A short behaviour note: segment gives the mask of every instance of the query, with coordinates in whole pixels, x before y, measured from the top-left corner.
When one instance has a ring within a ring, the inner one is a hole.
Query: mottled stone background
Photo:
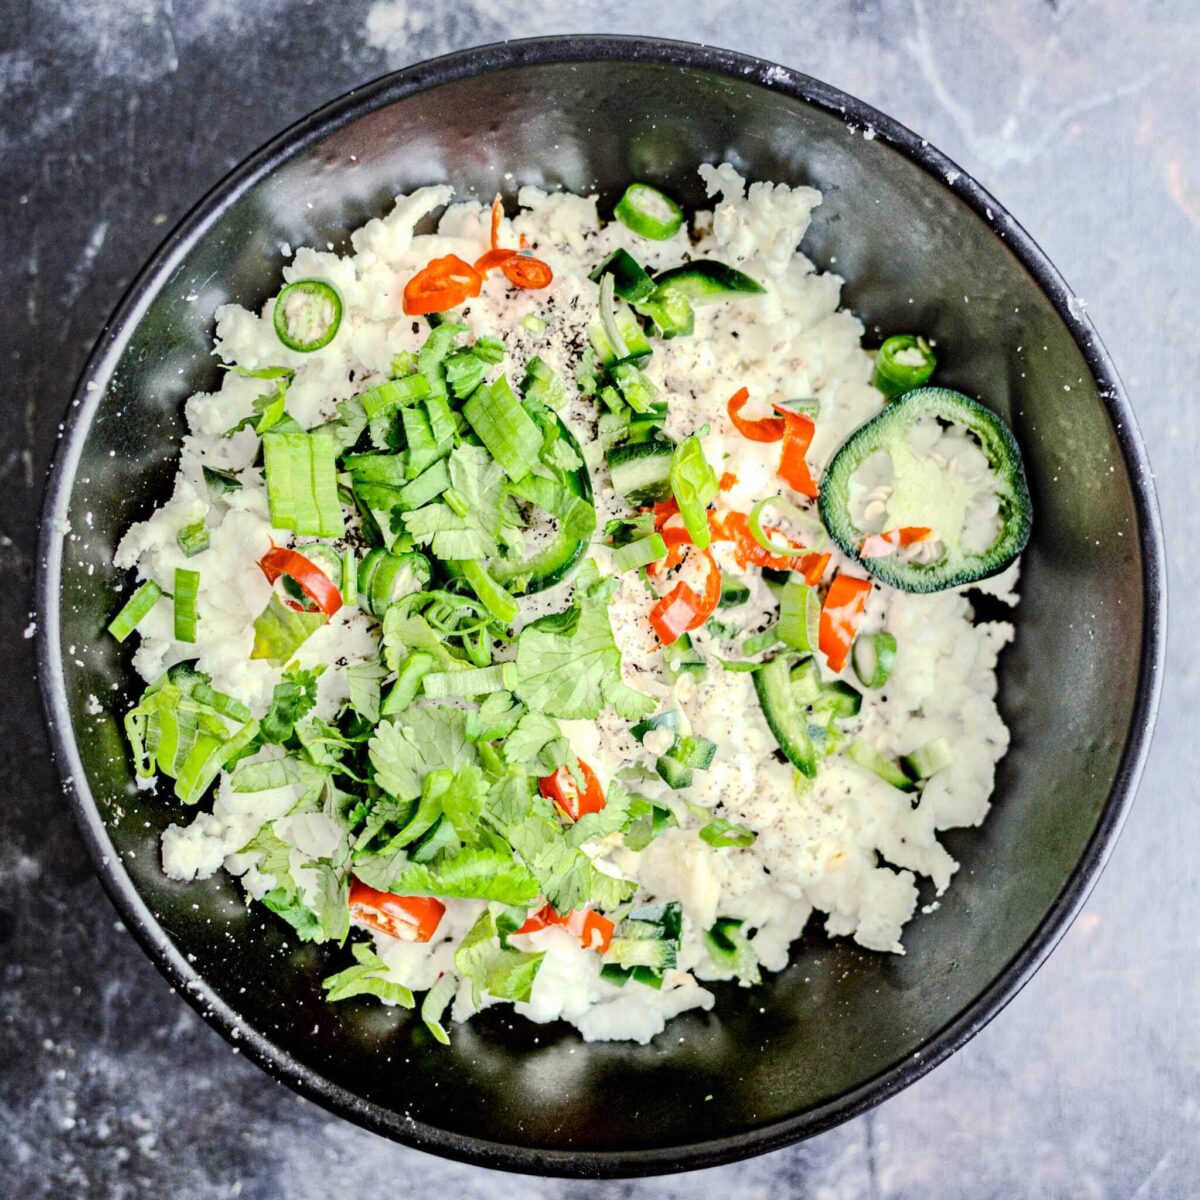
[[[1200,156],[1196,149],[1200,15],[1198,0],[1017,0],[1011,2],[680,0],[637,2],[430,0],[2,0],[0,17],[0,239],[8,266],[0,284],[0,569],[0,749],[0,1192],[13,1197],[289,1198],[403,1196],[406,1200],[568,1196],[893,1198],[1108,1197],[1174,1200],[1200,1193],[1200,940],[1196,937],[1199,819],[1195,763],[1200,672],[1191,595],[1197,588],[1200,337]],[[865,98],[931,139],[1005,201],[1085,299],[1127,382],[1157,471],[1168,536],[1174,615],[1170,673],[1154,756],[1121,844],[1087,908],[1050,962],[1005,1013],[950,1062],[876,1111],[800,1147],[695,1176],[592,1185],[499,1176],[403,1150],[304,1103],[237,1056],[177,998],[119,925],[89,866],[49,764],[35,698],[27,605],[41,488],[70,384],[122,288],[173,222],[228,168],[280,128],[344,90],[385,70],[473,43],[571,30],[641,33],[706,41],[782,61]]]

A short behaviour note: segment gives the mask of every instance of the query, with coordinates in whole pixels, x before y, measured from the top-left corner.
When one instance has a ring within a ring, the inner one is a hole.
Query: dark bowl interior
[[[1161,550],[1142,453],[1110,365],[1049,264],[993,200],[900,126],[814,80],[717,50],[619,39],[571,39],[498,46],[419,66],[354,93],[283,136],[221,184],[168,240],[108,327],[78,391],[79,406],[53,482],[44,543],[42,638],[48,706],[61,763],[108,888],[160,964],[214,1023],[288,1083],[397,1139],[492,1165],[580,1174],[669,1171],[754,1153],[824,1128],[914,1079],[986,1021],[1032,972],[1080,903],[1121,821],[1152,720],[1161,630]],[[946,836],[962,867],[942,906],[909,926],[906,957],[872,955],[809,930],[789,968],[752,993],[721,986],[714,1014],[686,1014],[650,1047],[582,1044],[570,1028],[534,1026],[497,1011],[456,1030],[449,1051],[435,1045],[411,1015],[368,1002],[326,1007],[318,984],[333,954],[290,942],[276,919],[244,908],[229,878],[179,886],[160,875],[156,839],[179,810],[163,796],[135,790],[116,715],[132,691],[127,652],[99,634],[111,612],[115,541],[170,488],[185,396],[218,381],[211,345],[214,308],[230,299],[255,307],[278,286],[281,243],[348,246],[348,231],[387,209],[394,192],[449,179],[463,195],[487,198],[524,182],[598,193],[609,203],[632,176],[660,183],[691,204],[703,203],[694,164],[729,158],[752,178],[818,185],[825,197],[805,246],[813,260],[846,276],[845,299],[873,331],[923,331],[939,340],[943,383],[981,396],[1011,422],[1024,451],[1036,512],[1014,645],[1002,658],[1001,702],[1014,742],[998,773],[995,810],[983,827]],[[91,695],[105,702],[101,716],[87,714]]]

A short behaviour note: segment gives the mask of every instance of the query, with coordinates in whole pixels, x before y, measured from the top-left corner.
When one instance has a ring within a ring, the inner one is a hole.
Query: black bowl
[[[494,1167],[585,1176],[653,1173],[709,1165],[772,1149],[828,1128],[912,1082],[964,1042],[1014,995],[1066,928],[1098,874],[1122,822],[1148,746],[1164,645],[1163,551],[1145,453],[1112,365],[1062,280],[1022,229],[979,186],[916,136],[869,107],[808,77],[727,51],[636,39],[589,37],[504,44],[456,54],[388,76],[327,106],[259,151],[214,189],[165,241],[108,324],[80,382],[46,502],[39,587],[42,678],[55,752],[99,872],[122,915],[167,976],[215,1027],[278,1078],[343,1115],[411,1145]],[[941,907],[910,925],[906,957],[873,955],[811,931],[796,948],[793,966],[751,993],[722,985],[714,1013],[683,1015],[652,1046],[584,1045],[568,1027],[536,1027],[496,1009],[455,1031],[451,1049],[436,1047],[410,1015],[367,1002],[326,1007],[318,985],[331,955],[291,943],[274,917],[245,909],[228,877],[182,886],[160,875],[156,838],[177,807],[134,786],[117,716],[132,687],[127,652],[100,634],[112,608],[112,550],[121,532],[163,498],[174,471],[183,397],[217,381],[210,350],[214,307],[231,299],[255,308],[278,286],[280,243],[347,246],[347,231],[387,209],[392,193],[447,179],[478,198],[528,182],[598,193],[608,203],[631,177],[658,182],[690,203],[703,202],[694,165],[729,158],[753,178],[817,184],[825,196],[805,245],[810,257],[847,277],[846,300],[874,330],[922,331],[939,339],[943,383],[982,396],[1010,421],[1023,447],[1036,509],[1015,644],[1002,659],[1000,700],[1014,743],[998,772],[995,809],[983,827],[946,836],[962,868]]]

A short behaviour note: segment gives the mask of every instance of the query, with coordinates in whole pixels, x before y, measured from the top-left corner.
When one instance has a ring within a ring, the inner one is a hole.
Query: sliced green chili
[[[896,335],[885,340],[876,354],[872,384],[887,397],[893,398],[925,385],[936,370],[937,360],[928,342],[922,336],[908,335]]]
[[[281,342],[291,350],[306,353],[321,349],[332,341],[340,326],[343,310],[342,300],[336,289],[326,281],[314,279],[295,281],[284,287],[279,294],[274,307],[273,318],[275,331]]]
[[[683,213],[681,208],[674,200],[658,189],[648,184],[635,182],[627,187],[614,209],[614,216],[634,233],[652,240],[664,240],[673,236],[683,224]]]

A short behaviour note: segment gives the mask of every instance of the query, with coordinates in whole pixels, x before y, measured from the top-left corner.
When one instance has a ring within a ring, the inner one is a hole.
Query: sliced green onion
[[[469,502],[456,488],[448,487],[443,494],[443,500],[459,518],[465,518],[470,510]]]
[[[912,335],[896,335],[885,340],[876,354],[872,382],[877,389],[889,398],[895,398],[926,384],[936,369],[937,361],[929,344],[924,337]]]
[[[855,739],[847,749],[847,754],[855,763],[876,775],[885,782],[902,791],[908,792],[915,790],[915,785],[896,762],[883,755],[862,739]]]
[[[271,523],[278,528],[290,529],[305,536],[340,537],[344,532],[344,521],[338,494],[336,465],[337,447],[331,433],[324,428],[309,433],[271,432],[264,436],[265,474]]]
[[[750,597],[750,588],[745,584],[735,580],[728,581],[722,580],[721,594],[718,607],[724,608],[731,607],[737,607],[747,602]]]
[[[799,508],[782,495],[762,498],[751,509],[748,519],[748,528],[757,543],[772,554],[790,557],[813,552],[823,545],[827,536],[824,527],[818,518]],[[762,512],[767,506],[771,506],[788,519],[811,544],[803,547],[776,544],[765,532],[762,525]]]
[[[716,847],[734,847],[745,848],[753,844],[757,837],[757,833],[742,825],[730,822],[722,818],[715,818],[699,830],[699,836],[706,844]]]
[[[440,444],[435,433],[430,411],[421,401],[401,408],[400,413],[407,448],[405,469],[408,479],[418,478],[431,464],[450,453],[451,443]]]
[[[347,605],[355,604],[357,600],[357,584],[358,562],[356,552],[351,548],[347,547],[343,552],[341,558],[341,568],[340,587],[343,603]]]
[[[668,550],[661,533],[655,533],[649,536],[628,543],[615,549],[613,553],[613,565],[616,571],[621,573],[645,566],[666,556]]]
[[[925,780],[954,763],[954,755],[945,738],[938,737],[901,758],[901,765],[906,774],[913,780]]]
[[[802,582],[791,580],[784,587],[781,597],[779,622],[776,628],[781,642],[796,650],[812,653],[817,649],[821,603],[816,589]]]
[[[766,651],[781,641],[778,623],[763,631],[746,637],[742,644],[742,652],[749,656],[753,656]],[[762,664],[753,664],[757,666]]]
[[[553,410],[558,410],[565,402],[567,398],[565,386],[557,373],[537,355],[529,360],[526,369],[526,374],[521,384],[522,395],[528,400],[538,402]]]
[[[614,216],[634,233],[652,240],[664,240],[673,236],[683,224],[683,211],[675,201],[658,189],[650,185],[638,182],[629,185],[614,208]]]
[[[273,313],[274,329],[280,341],[291,350],[307,353],[321,349],[332,341],[340,326],[343,310],[342,300],[337,290],[325,280],[308,279],[294,282],[284,287],[277,298]]]
[[[499,339],[485,335],[477,337],[470,347],[472,353],[482,361],[490,365],[496,365],[504,359],[507,351],[504,343]]]
[[[524,409],[504,376],[500,376],[493,384],[477,389],[463,407],[463,414],[486,448],[514,482],[523,479],[538,464],[543,438],[541,431]]]
[[[457,563],[457,567],[475,592],[479,599],[496,619],[506,626],[511,625],[520,612],[519,604],[504,587],[491,577],[482,563],[474,560],[465,560]]]
[[[175,569],[173,602],[174,620],[174,638],[180,642],[192,643],[196,642],[197,612],[197,599],[200,580],[200,572],[180,567]]]
[[[432,699],[459,699],[490,694],[504,689],[502,666],[427,673],[422,679],[424,695]]]
[[[153,580],[145,580],[133,593],[108,626],[108,632],[119,642],[124,642],[162,597],[164,593]]]
[[[613,287],[616,294],[626,300],[633,302],[645,300],[654,292],[656,285],[651,277],[637,261],[624,248],[617,248],[590,273],[589,278],[594,281],[601,282],[605,274],[611,274],[613,278]]]
[[[521,318],[519,324],[525,329],[532,334],[537,335],[541,334],[546,329],[546,322],[535,314],[531,313]]]
[[[251,719],[231,737],[225,739],[209,734],[201,734],[196,740],[179,770],[174,790],[179,799],[186,804],[197,803],[224,767],[252,742],[259,732],[259,722]]]
[[[358,398],[369,419],[391,409],[411,404],[429,394],[430,388],[428,381],[421,374],[409,374],[388,381],[360,394]]]
[[[202,676],[191,688],[192,698],[198,703],[213,708],[222,715],[241,722],[250,721],[251,711],[245,704],[226,694],[216,691],[207,681],[207,677]]]
[[[615,289],[615,282],[611,274],[605,274],[600,278],[599,313],[604,334],[617,360],[622,360],[628,357],[629,351],[616,319],[614,295]]]
[[[451,393],[458,399],[465,399],[482,383],[487,371],[488,364],[469,348],[464,347],[455,351],[446,358],[444,364],[446,383]]]
[[[854,642],[851,655],[854,672],[864,687],[875,689],[882,688],[887,682],[893,667],[897,651],[897,642],[893,635],[885,631],[873,634],[859,635]]]
[[[672,454],[669,476],[670,488],[678,505],[683,522],[694,545],[704,550],[711,542],[707,508],[719,491],[718,479],[705,457],[699,438],[694,433],[678,445]]]
[[[180,529],[177,533],[177,543],[186,557],[192,557],[208,549],[211,543],[210,533],[203,519]]]
[[[415,698],[425,676],[433,669],[435,662],[433,655],[419,651],[413,651],[405,658],[400,667],[397,678],[381,706],[381,715],[386,717],[396,715],[406,710]]]
[[[450,478],[448,465],[445,459],[440,459],[415,478],[411,480],[400,489],[396,499],[396,506],[403,511],[412,511],[434,500],[450,487]]]

